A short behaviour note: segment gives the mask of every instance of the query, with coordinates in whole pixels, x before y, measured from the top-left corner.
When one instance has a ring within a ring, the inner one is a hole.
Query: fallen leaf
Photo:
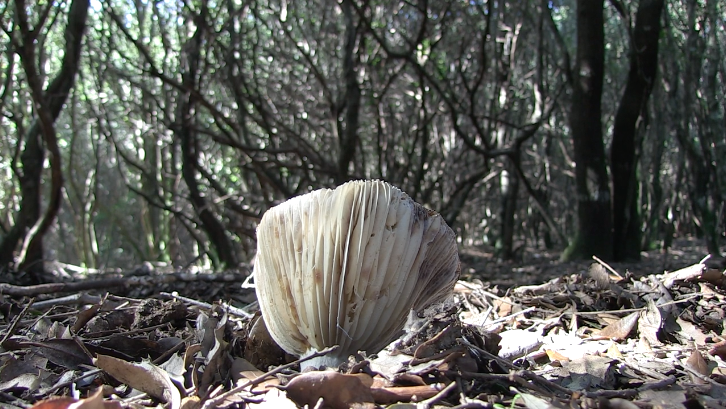
[[[697,373],[704,376],[709,376],[711,372],[706,361],[698,350],[694,350],[686,361],[685,360],[685,365]]]
[[[31,409],[68,409],[70,405],[77,403],[78,401],[77,399],[66,397],[55,397],[39,402],[32,406]]]
[[[435,384],[431,385],[410,386],[396,387],[371,388],[371,392],[374,399],[377,404],[386,404],[400,402],[420,401],[426,399],[428,399],[438,394],[438,393],[445,388],[443,384]]]
[[[321,397],[325,407],[347,409],[353,404],[361,404],[370,403],[372,408],[374,399],[370,389],[357,376],[328,371],[316,371],[302,374],[294,378],[286,385],[280,388],[284,390],[289,398],[299,405],[308,405],[313,408]]]
[[[726,340],[723,340],[713,345],[712,349],[709,352],[711,355],[720,357],[721,359],[726,360]]]
[[[617,344],[613,342],[608,349],[606,353],[606,356],[610,358],[617,359],[622,359],[623,355],[620,351]]]
[[[550,402],[548,401],[528,393],[521,392],[511,386],[510,388],[511,391],[517,394],[518,397],[522,399],[526,407],[530,409],[548,409],[561,408],[564,406],[559,406],[554,404],[554,402]]]
[[[639,317],[639,313],[634,312],[609,325],[598,332],[597,336],[608,338],[614,340],[624,340],[632,331],[638,322]]]
[[[594,281],[596,290],[603,290],[609,288],[610,284],[610,275],[606,269],[602,265],[598,263],[592,263],[589,268],[588,273],[589,277]]]
[[[639,409],[639,406],[630,401],[620,398],[613,398],[611,399],[603,400],[599,402],[601,408],[608,409]]]
[[[172,382],[168,374],[163,370],[157,366],[148,362],[136,363],[127,362],[110,356],[103,355],[99,355],[96,359],[96,366],[104,371],[117,380],[135,389],[145,392],[151,396],[170,404],[173,409],[179,408],[181,400],[180,392]]]
[[[569,358],[561,354],[557,351],[552,350],[550,349],[545,350],[545,351],[550,361],[569,361]]]
[[[540,333],[526,330],[516,329],[500,333],[501,339],[500,343],[501,347],[499,354],[500,357],[510,359],[518,358],[538,349],[543,344],[543,338]]]
[[[53,398],[42,401],[34,405],[31,409],[121,409],[122,407],[120,403],[115,401],[105,401],[103,397],[102,389],[98,388],[95,392],[84,399],[79,400],[77,399],[67,397]]]
[[[615,377],[613,366],[613,359],[598,356],[586,355],[580,359],[576,359],[569,362],[563,362],[563,366],[569,371],[571,380],[565,387],[576,391],[585,390],[590,388],[611,389],[614,387]]]
[[[663,322],[663,318],[660,311],[655,302],[649,299],[647,310],[641,312],[638,321],[638,329],[641,336],[648,340],[651,346],[658,346],[662,344],[658,338],[658,334],[661,328]]]
[[[80,365],[92,365],[91,359],[77,343],[74,339],[50,339],[42,342],[25,342],[20,345],[31,347],[32,350],[42,355],[55,364],[70,369],[78,369]]]
[[[26,374],[21,374],[14,378],[10,380],[0,383],[0,392],[4,392],[13,389],[21,389],[33,392],[37,390],[40,385],[40,379],[38,375],[31,373],[24,373]]]

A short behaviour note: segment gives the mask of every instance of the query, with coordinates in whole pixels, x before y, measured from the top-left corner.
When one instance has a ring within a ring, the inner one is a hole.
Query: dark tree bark
[[[703,63],[703,58],[706,48],[706,41],[701,32],[703,26],[696,23],[698,0],[690,0],[688,6],[687,35],[686,39],[685,62],[686,66],[683,75],[683,85],[682,98],[675,94],[673,99],[678,101],[678,105],[680,117],[677,123],[676,137],[679,143],[686,153],[686,158],[688,166],[689,188],[689,199],[699,228],[704,236],[709,253],[715,257],[720,257],[719,235],[718,226],[717,207],[722,205],[718,192],[715,174],[709,166],[710,161],[707,152],[709,144],[704,138],[703,129],[699,133],[697,121],[692,118],[695,114],[695,99],[698,82],[702,75]]]
[[[338,120],[338,137],[339,145],[336,181],[339,184],[349,179],[349,166],[355,155],[358,137],[358,128],[361,99],[361,91],[357,77],[355,55],[357,29],[353,17],[353,10],[349,0],[343,0],[341,5],[346,25],[343,64],[343,72],[345,84],[345,92],[338,104],[339,109],[345,108],[345,128]]]
[[[627,82],[615,117],[611,153],[611,167],[613,186],[613,232],[614,240],[613,251],[615,260],[640,260],[641,228],[638,200],[637,165],[637,155],[642,145],[642,138],[636,137],[647,122],[647,103],[653,87],[657,70],[658,59],[658,46],[661,16],[665,0],[643,0],[639,3],[630,48],[630,64]]]
[[[227,267],[235,267],[239,263],[231,240],[228,236],[223,224],[219,221],[199,189],[197,177],[200,173],[199,168],[199,147],[194,117],[197,98],[193,90],[197,89],[197,79],[199,74],[201,61],[201,51],[204,44],[206,25],[206,18],[208,10],[205,2],[200,12],[195,18],[197,28],[193,36],[187,43],[182,51],[183,66],[182,82],[186,91],[182,91],[178,109],[177,126],[174,131],[180,141],[182,154],[182,176],[189,190],[189,199],[199,218],[202,229],[206,234],[214,249],[218,260]]]
[[[500,176],[501,208],[501,238],[498,244],[500,257],[505,260],[512,260],[514,255],[515,216],[517,209],[517,199],[519,192],[520,181],[516,169],[520,161],[520,151],[516,150],[510,157],[505,170]]]
[[[577,50],[575,68],[573,74],[573,92],[570,119],[574,149],[576,188],[576,194],[578,209],[578,230],[575,238],[563,254],[563,259],[589,258],[593,255],[606,259],[612,259],[613,252],[611,202],[601,122],[601,102],[604,66],[604,32],[603,0],[577,0]]]
[[[25,136],[18,136],[25,139],[25,147],[21,157],[23,169],[19,177],[22,195],[20,211],[16,218],[16,223],[0,245],[0,265],[6,265],[16,259],[14,252],[18,251],[17,260],[18,267],[27,270],[33,275],[43,271],[43,238],[54,221],[61,207],[63,182],[60,151],[54,125],[73,86],[78,71],[90,0],[74,0],[70,5],[67,25],[64,32],[65,48],[60,70],[46,88],[42,88],[43,81],[36,66],[38,62],[36,50],[37,38],[46,19],[42,15],[34,28],[28,23],[27,6],[23,0],[15,0],[15,12],[17,31],[12,32],[12,44],[21,61],[34,104],[36,118]],[[41,217],[42,175],[46,148],[50,154],[49,160],[51,171],[50,196],[46,210]],[[45,11],[49,12],[53,3],[49,3]]]

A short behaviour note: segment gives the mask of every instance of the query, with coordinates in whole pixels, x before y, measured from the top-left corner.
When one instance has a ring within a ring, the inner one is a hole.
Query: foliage
[[[92,267],[126,266],[146,260],[185,265],[198,262],[225,265],[252,259],[255,249],[255,229],[263,211],[286,198],[350,179],[385,179],[444,216],[465,246],[497,245],[503,257],[515,257],[520,246],[564,248],[578,231],[573,140],[570,124],[577,13],[575,1],[417,2],[286,0],[162,2],[111,0],[91,3],[77,80],[55,124],[64,180],[62,208],[45,238],[45,258]],[[724,120],[723,5],[714,1],[681,0],[668,3],[663,13],[657,78],[640,122],[637,182],[643,247],[667,246],[673,234],[703,234],[711,241],[710,252],[719,252],[719,232],[726,231],[724,189]],[[25,132],[37,116],[20,64],[18,48],[9,47],[0,57],[0,242],[18,222],[22,195],[18,172]],[[632,30],[639,2],[610,1],[604,9],[605,58],[601,121],[605,148],[609,152],[617,109],[628,75]],[[69,3],[47,2],[26,9],[34,23],[47,11],[37,47],[37,64],[46,83],[60,68]],[[0,7],[3,41],[9,44],[17,31],[17,0]],[[45,206],[48,200],[51,173],[47,160],[42,175]]]

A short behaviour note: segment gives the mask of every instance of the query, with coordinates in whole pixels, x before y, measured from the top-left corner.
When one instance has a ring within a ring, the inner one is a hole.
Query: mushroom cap
[[[257,258],[254,269],[257,295],[263,317],[273,339],[287,352],[297,355],[305,355],[332,345],[340,345],[324,362],[328,364],[340,363],[359,350],[376,353],[400,335],[411,309],[418,311],[435,302],[445,299],[451,292],[460,274],[460,269],[455,234],[439,214],[423,207],[397,188],[383,181],[352,181],[333,189],[321,189],[291,199],[267,210],[257,229]]]

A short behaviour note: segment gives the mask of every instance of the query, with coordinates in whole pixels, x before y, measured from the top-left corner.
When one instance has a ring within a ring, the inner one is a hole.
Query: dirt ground
[[[504,289],[515,286],[537,284],[545,282],[555,277],[577,273],[586,272],[592,261],[560,262],[561,250],[549,251],[525,249],[518,261],[504,261],[496,259],[493,249],[482,247],[478,248],[470,247],[459,250],[462,264],[462,278],[466,280],[478,279],[485,283]],[[625,263],[610,263],[611,267],[622,274],[630,272],[637,276],[652,274],[659,274],[665,271],[673,271],[698,262],[708,254],[705,245],[702,240],[690,237],[675,240],[673,247],[667,252],[656,250],[641,253],[641,261]]]

